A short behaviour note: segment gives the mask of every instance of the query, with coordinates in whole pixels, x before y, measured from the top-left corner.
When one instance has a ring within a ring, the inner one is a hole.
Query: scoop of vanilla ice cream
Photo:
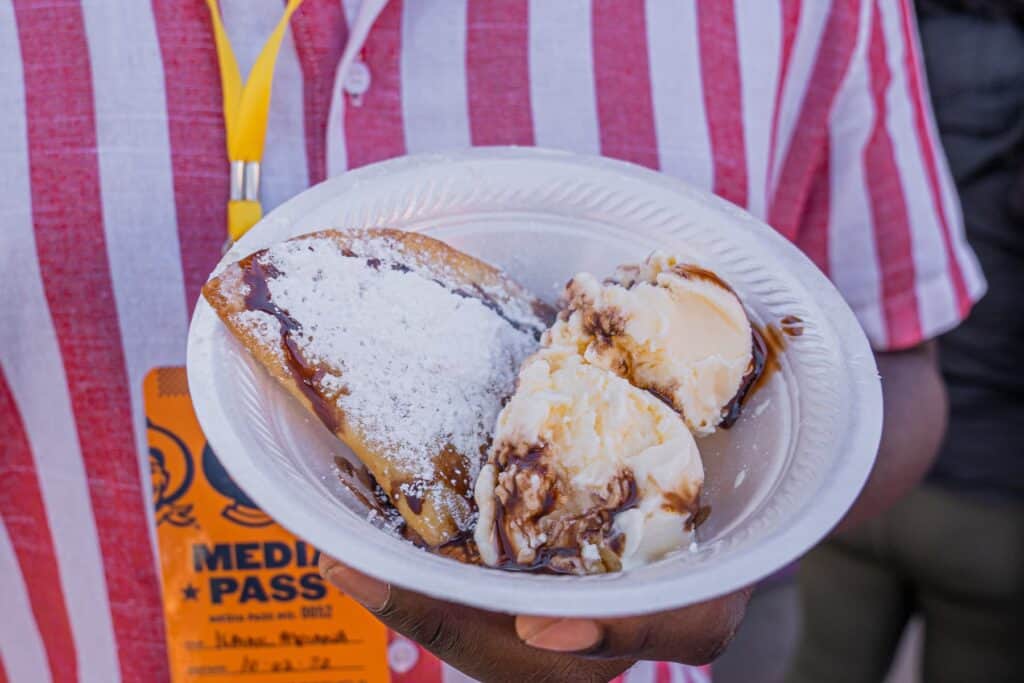
[[[686,523],[696,511],[704,472],[694,438],[676,413],[652,395],[616,375],[586,362],[575,350],[562,347],[542,350],[526,361],[520,373],[518,389],[500,415],[488,461],[475,484],[475,498],[480,514],[474,537],[484,562],[490,565],[516,565],[569,573],[592,573],[625,569],[651,562],[689,543],[692,533]]]
[[[554,326],[544,335],[544,345],[575,348],[590,363],[609,370],[650,391],[681,413],[692,431],[700,436],[712,433],[722,420],[726,408],[739,392],[748,373],[752,371],[752,329],[742,305],[730,287],[711,272],[664,254],[654,254],[642,264],[620,268],[615,277],[602,283],[588,273],[577,275],[567,284],[565,295],[567,306]]]

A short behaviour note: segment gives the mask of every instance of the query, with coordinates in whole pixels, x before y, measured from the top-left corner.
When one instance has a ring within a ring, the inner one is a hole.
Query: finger
[[[319,569],[323,577],[354,599],[370,611],[376,613],[384,608],[390,595],[390,585],[361,573],[346,566],[326,555],[320,554]]]
[[[381,582],[347,567],[336,560],[322,555],[320,565],[321,572],[328,581],[366,607],[389,628],[421,644],[429,651],[471,676],[483,681],[608,681],[632,665],[632,661],[594,660],[542,651],[527,646],[515,634],[513,616],[488,612],[437,600]]]
[[[616,658],[651,659],[694,664],[708,663],[719,656],[731,640],[742,619],[751,590],[749,588],[725,596],[677,610],[653,615],[613,620],[561,619],[519,616],[516,621],[517,634],[527,644],[534,648],[598,658]]]

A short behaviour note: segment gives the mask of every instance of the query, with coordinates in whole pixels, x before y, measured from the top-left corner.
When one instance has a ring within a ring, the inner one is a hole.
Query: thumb
[[[350,568],[327,555],[321,554],[319,565],[320,572],[324,578],[358,602],[371,612],[375,614],[383,610],[389,601],[391,590],[389,585]]]
[[[523,616],[516,617],[516,631],[522,641],[535,648],[566,653],[571,652],[585,657],[618,659],[623,658],[671,661],[689,664],[705,664],[718,657],[732,639],[741,621],[752,589],[747,589],[677,610],[644,616],[610,620],[588,619],[569,619]]]

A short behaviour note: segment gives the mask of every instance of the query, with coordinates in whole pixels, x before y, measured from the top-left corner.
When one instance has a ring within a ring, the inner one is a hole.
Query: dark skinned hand
[[[326,580],[359,602],[391,629],[415,641],[462,672],[484,682],[605,682],[621,673],[639,659],[701,664],[713,661],[724,649],[742,620],[751,588],[681,609],[638,617],[617,619],[566,619],[498,614],[438,600],[386,584],[354,570],[329,557],[321,555],[320,570]]]

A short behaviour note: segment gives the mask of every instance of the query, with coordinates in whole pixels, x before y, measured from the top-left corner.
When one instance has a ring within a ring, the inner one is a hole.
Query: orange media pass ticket
[[[220,464],[197,423],[190,400],[184,368],[156,368],[147,375],[144,386],[155,519],[161,561],[167,641],[173,683],[243,681],[250,683],[376,683],[389,681],[386,629],[352,600],[324,582],[317,570],[318,550],[275,524],[234,482]]]

